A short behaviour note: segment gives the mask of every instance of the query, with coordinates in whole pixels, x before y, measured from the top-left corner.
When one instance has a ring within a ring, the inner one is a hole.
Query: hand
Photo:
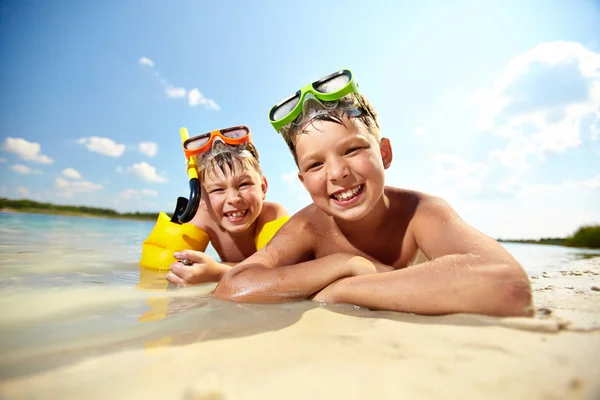
[[[222,277],[231,267],[217,262],[211,257],[200,251],[189,250],[185,250],[174,254],[177,261],[170,266],[170,272],[166,274],[166,279],[171,283],[182,286],[212,282],[218,282]]]

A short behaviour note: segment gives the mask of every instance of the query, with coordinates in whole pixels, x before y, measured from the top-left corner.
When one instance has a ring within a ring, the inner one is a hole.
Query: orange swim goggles
[[[242,125],[213,131],[194,136],[184,141],[183,146],[184,152],[187,158],[200,155],[210,150],[212,147],[215,140],[221,141],[228,145],[239,145],[251,142],[251,134],[250,130],[247,126]]]

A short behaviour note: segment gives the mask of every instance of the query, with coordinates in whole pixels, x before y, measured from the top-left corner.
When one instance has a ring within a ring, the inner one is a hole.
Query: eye
[[[216,188],[209,190],[209,194],[217,193],[221,193],[224,192],[224,189],[220,188]]]
[[[242,182],[240,185],[240,187],[249,186],[253,185],[252,184],[252,182],[248,181],[246,182]]]
[[[365,147],[353,146],[355,147],[351,147],[346,151],[346,155],[354,153],[364,148]]]
[[[312,171],[317,170],[324,164],[321,162],[313,162],[307,166],[306,171]]]

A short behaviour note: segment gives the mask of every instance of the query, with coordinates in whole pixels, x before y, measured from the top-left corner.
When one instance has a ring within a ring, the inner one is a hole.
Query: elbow
[[[527,275],[518,263],[503,265],[495,277],[496,287],[496,298],[498,299],[491,314],[502,317],[530,317],[534,316],[534,311],[530,281]]]
[[[244,297],[239,288],[240,286],[239,272],[234,267],[224,274],[218,284],[213,293],[214,296],[222,300],[242,302]]]
[[[252,277],[249,269],[242,269],[235,267],[227,271],[218,284],[213,293],[216,298],[223,300],[237,302],[257,302],[257,295],[259,295],[260,285],[256,285]]]

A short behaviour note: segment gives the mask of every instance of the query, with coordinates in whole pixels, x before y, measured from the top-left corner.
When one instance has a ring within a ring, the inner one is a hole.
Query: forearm
[[[518,264],[505,262],[482,264],[476,255],[449,255],[420,265],[389,272],[359,276],[340,280],[316,296],[314,300],[348,303],[374,309],[381,309],[429,315],[436,315],[458,313],[472,313],[502,316],[524,316],[532,314],[530,286],[527,276]]]
[[[257,259],[253,263],[243,264],[238,267],[234,268],[225,275],[215,290],[214,295],[219,298],[229,300],[244,302],[271,303],[305,299],[339,279],[355,275],[351,260],[352,256],[341,254],[336,254],[294,265],[272,268],[267,268]]]

